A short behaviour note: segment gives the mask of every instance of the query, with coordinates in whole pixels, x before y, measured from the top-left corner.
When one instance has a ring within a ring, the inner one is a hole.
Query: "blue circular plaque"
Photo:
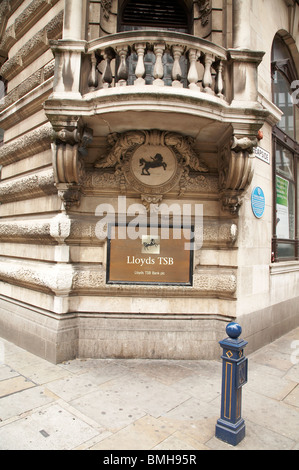
[[[260,218],[263,216],[265,209],[265,198],[263,190],[259,187],[255,187],[253,191],[252,190],[251,201],[252,210],[255,216],[255,217]]]

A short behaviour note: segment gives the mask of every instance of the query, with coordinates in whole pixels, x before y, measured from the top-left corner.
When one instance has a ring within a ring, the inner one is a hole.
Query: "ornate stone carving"
[[[46,123],[38,128],[16,139],[9,143],[4,144],[0,149],[0,165],[5,165],[16,162],[23,159],[27,158],[37,153],[50,149],[51,145],[51,141],[53,137],[53,129],[50,123]]]
[[[1,75],[9,81],[24,69],[38,57],[40,56],[42,52],[46,52],[49,47],[49,40],[54,39],[61,34],[63,23],[63,11],[61,11],[42,29],[38,32],[16,52],[16,54],[7,60],[3,65],[1,69]]]
[[[163,196],[177,186],[181,195],[186,189],[189,171],[202,172],[208,172],[208,168],[193,149],[193,141],[190,137],[171,132],[155,130],[149,131],[130,131],[123,134],[111,134],[108,138],[111,148],[106,157],[99,159],[95,164],[95,168],[115,168],[115,174],[118,179],[120,188],[123,193],[128,188],[132,188],[142,195],[142,200],[146,207],[154,201],[161,201]]]
[[[257,144],[257,139],[253,140],[247,137],[244,137],[239,139],[234,136],[232,142],[224,147],[220,155],[219,162],[219,178],[220,192],[223,210],[229,210],[231,214],[238,215],[239,209],[242,205],[243,197],[252,180],[254,171],[253,167],[255,158],[253,153],[253,149]]]
[[[54,180],[53,169],[39,172],[39,173],[16,179],[10,180],[6,182],[0,183],[0,201],[5,203],[14,201],[21,200],[47,195],[54,194],[56,191],[54,184]]]
[[[6,242],[12,242],[20,241],[24,242],[25,239],[27,243],[43,243],[47,242],[47,244],[53,243],[50,234],[50,220],[30,220],[26,221],[20,220],[22,221],[10,221],[0,222],[0,235],[1,241]]]
[[[51,220],[50,227],[50,234],[59,244],[63,244],[70,234],[71,228],[71,219],[66,214],[62,213],[56,216]]]
[[[202,26],[206,26],[209,22],[210,15],[212,10],[211,5],[211,1],[209,0],[195,0],[195,2],[198,6],[200,15],[198,16],[200,17]]]
[[[82,157],[85,149],[92,139],[92,131],[87,128],[82,128],[77,124],[69,127],[63,126],[53,126],[55,130],[55,140],[52,146],[53,164],[55,181],[59,196],[64,204],[65,209],[69,209],[71,206],[80,204],[80,191],[84,173],[84,167]]]
[[[0,280],[16,285],[29,288],[43,292],[49,293],[53,293],[56,295],[68,295],[72,289],[73,269],[70,264],[66,264],[62,267],[61,265],[54,265],[50,267],[42,267],[41,264],[27,261],[26,265],[21,261],[14,260],[13,262],[7,261],[0,261]]]
[[[230,297],[234,295],[236,291],[237,285],[237,280],[235,272],[227,272],[223,270],[207,269],[202,269],[201,267],[201,271],[195,272],[193,279],[193,287],[203,293],[205,292],[210,294],[212,292],[217,293],[218,296],[226,296]]]
[[[112,5],[112,0],[101,0],[101,6],[103,10],[103,14],[104,18],[108,21],[110,16]]]

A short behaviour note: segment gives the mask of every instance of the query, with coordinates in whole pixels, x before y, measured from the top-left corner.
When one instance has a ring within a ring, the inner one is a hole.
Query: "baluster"
[[[199,90],[197,83],[199,79],[198,72],[196,65],[196,64],[198,57],[198,53],[196,49],[190,49],[189,52],[189,58],[190,66],[188,74],[189,88],[191,89],[195,89]]]
[[[103,75],[103,87],[106,88],[110,88],[113,81],[113,75],[111,69],[111,62],[115,57],[115,53],[113,49],[109,47],[110,48],[105,49],[104,56],[105,61],[106,59],[106,66]]]
[[[164,86],[164,83],[162,79],[164,74],[162,59],[163,54],[165,49],[165,44],[162,44],[158,43],[154,45],[154,51],[156,58],[153,75],[155,79],[153,82],[154,85],[160,86]]]
[[[211,94],[214,94],[212,88],[212,80],[211,67],[214,60],[213,56],[212,55],[207,53],[206,55],[205,53],[204,65],[205,69],[202,83],[204,92]]]
[[[135,45],[135,49],[137,53],[138,58],[136,67],[135,74],[137,78],[134,82],[134,85],[138,86],[139,85],[144,85],[145,83],[145,79],[143,78],[145,74],[144,56],[145,52],[146,44],[144,43],[138,43],[136,44]]]
[[[218,97],[223,98],[224,98],[224,94],[223,96],[224,91],[223,74],[223,65],[222,61],[219,61],[216,71],[217,72],[215,86],[215,92]]]
[[[172,47],[172,52],[174,60],[172,72],[172,80],[173,78],[172,86],[175,87],[183,87],[183,84],[181,83],[182,73],[180,65],[180,58],[184,51],[184,47],[182,46],[176,45]]]
[[[91,69],[88,80],[88,86],[90,91],[94,91],[97,88],[98,84],[97,64],[97,61],[94,53],[92,53],[91,56]]]
[[[121,46],[116,48],[116,52],[117,52],[120,58],[120,64],[117,71],[117,80],[118,78],[117,86],[125,86],[127,85],[128,75],[128,70],[126,60],[128,52],[128,46]]]

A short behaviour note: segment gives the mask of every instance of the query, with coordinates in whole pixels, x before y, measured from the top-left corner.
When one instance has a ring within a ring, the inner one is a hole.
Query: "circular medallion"
[[[144,193],[153,194],[158,193],[162,194],[170,190],[177,182],[181,174],[181,169],[178,163],[175,153],[168,147],[161,145],[153,145],[148,144],[140,146],[131,153],[127,154],[128,158],[128,164],[125,169],[125,174],[128,181],[134,188]]]

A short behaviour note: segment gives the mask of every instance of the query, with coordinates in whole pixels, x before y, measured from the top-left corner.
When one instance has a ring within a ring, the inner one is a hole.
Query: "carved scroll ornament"
[[[219,184],[223,210],[229,210],[232,215],[238,215],[238,213],[243,201],[243,197],[252,180],[254,171],[254,163],[255,157],[253,153],[253,149],[257,144],[257,140],[252,140],[246,137],[244,138],[238,139],[234,137],[231,143],[224,147],[220,155],[219,166]]]
[[[80,201],[80,189],[84,173],[84,168],[82,159],[86,146],[92,139],[92,131],[89,129],[70,128],[62,127],[55,130],[55,139],[52,145],[53,164],[55,181],[59,197],[62,199],[65,209],[69,209],[73,204],[78,205]]]

